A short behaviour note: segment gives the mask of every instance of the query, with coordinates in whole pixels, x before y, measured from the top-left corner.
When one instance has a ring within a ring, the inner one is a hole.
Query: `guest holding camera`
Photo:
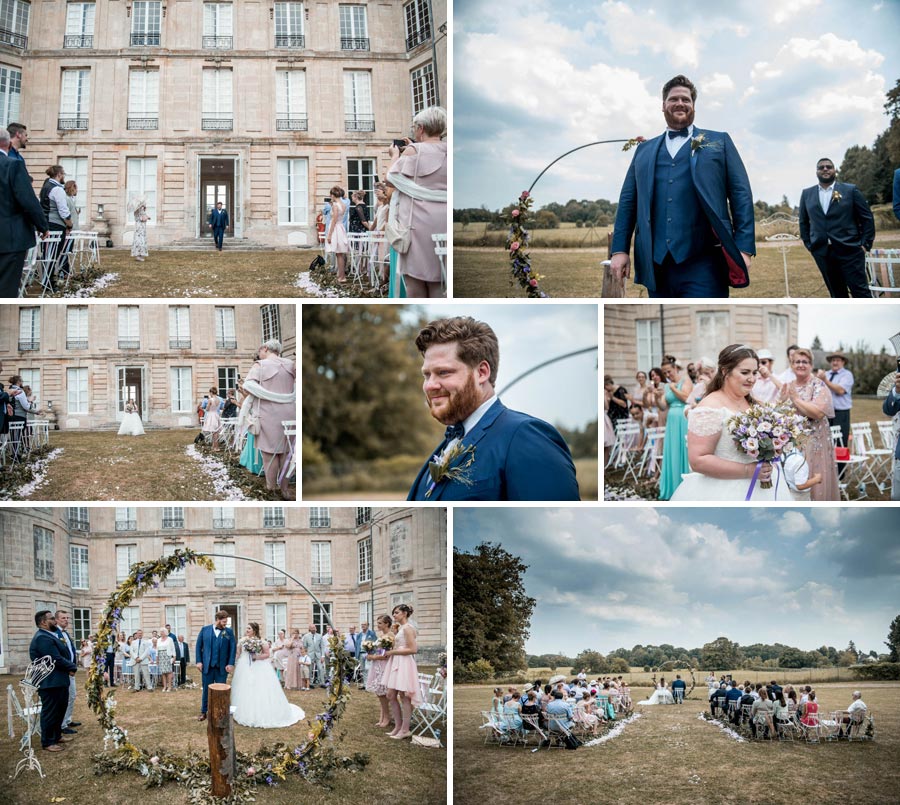
[[[893,418],[893,432],[895,440],[893,463],[891,500],[900,502],[900,362],[898,362],[898,370],[894,380],[894,386],[888,393],[883,403],[883,413]]]

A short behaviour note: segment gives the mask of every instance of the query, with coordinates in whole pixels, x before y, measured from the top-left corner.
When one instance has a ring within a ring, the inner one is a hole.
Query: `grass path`
[[[215,496],[212,482],[198,471],[199,465],[185,454],[185,448],[192,443],[197,431],[193,429],[151,430],[141,437],[119,437],[115,431],[96,431],[90,432],[68,431],[51,432],[50,447],[62,447],[64,452],[48,466],[47,481],[29,499],[59,501],[82,500],[213,500]]]

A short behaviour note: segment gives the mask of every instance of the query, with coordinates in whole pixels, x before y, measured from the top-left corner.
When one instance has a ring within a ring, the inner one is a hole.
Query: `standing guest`
[[[66,647],[58,637],[56,618],[50,610],[41,610],[34,615],[37,630],[31,641],[29,655],[32,661],[48,656],[54,661],[53,671],[40,684],[38,693],[42,704],[40,718],[41,745],[43,749],[56,752],[64,750],[62,744],[74,739],[62,736],[62,724],[66,711],[71,681],[77,670],[77,665],[70,657]]]
[[[27,147],[28,137],[27,127],[23,124],[14,122],[9,123],[6,130],[9,136],[10,144],[8,152],[8,156],[12,159],[21,162],[26,171],[28,179],[31,183],[31,177],[27,173],[27,169],[24,158],[21,153]]]
[[[892,206],[895,217],[900,221],[900,167],[894,173],[893,179],[892,196]]]
[[[72,222],[72,230],[79,230],[80,226],[80,208],[77,207],[76,198],[78,190],[76,182],[72,180],[65,181],[64,190],[66,195],[69,214]]]
[[[330,227],[332,208],[330,196],[324,198],[324,205],[321,213],[323,218],[324,228],[320,236],[320,240],[325,254],[326,266],[332,270],[335,268],[334,253],[329,250],[327,243],[328,234]]]
[[[237,398],[239,405],[239,418],[236,430],[239,439],[244,438],[244,444],[240,455],[239,464],[244,467],[253,475],[258,475],[262,473],[263,469],[262,457],[256,444],[256,437],[254,433],[248,431],[248,423],[244,413],[244,403],[248,401],[250,395],[244,391],[244,379],[238,379]]]
[[[142,630],[138,629],[133,637],[130,650],[130,655],[134,680],[133,692],[151,689],[150,656],[152,645],[151,640],[145,639]]]
[[[841,430],[843,446],[849,447],[850,443],[852,396],[852,390],[854,383],[854,376],[846,367],[847,360],[842,352],[836,351],[826,357],[832,367],[830,371],[819,370],[816,375],[825,385],[832,394],[834,416],[829,418],[829,426],[838,425]]]
[[[61,235],[59,249],[59,254],[63,254],[67,247],[67,238],[74,225],[70,216],[67,198],[64,188],[65,171],[61,165],[53,165],[45,170],[47,178],[44,182],[39,195],[40,203],[49,224],[50,233],[57,232]]]
[[[177,689],[182,682],[181,665],[184,658],[184,650],[185,646],[174,633],[171,633],[173,653],[172,658],[173,677],[172,688]]]
[[[607,413],[614,427],[621,420],[627,420],[629,417],[629,403],[627,390],[622,385],[617,385],[610,375],[605,375],[604,380],[604,387],[609,395],[609,403]]]
[[[386,689],[395,726],[393,731],[389,734],[391,738],[402,739],[411,736],[410,721],[413,707],[421,703],[421,694],[418,679],[418,671],[414,656],[417,652],[417,641],[416,630],[409,621],[414,609],[407,604],[398,604],[392,611],[392,618],[399,627],[393,647],[386,652],[388,659],[383,675],[383,683]]]
[[[366,668],[367,658],[366,652],[361,648],[364,641],[374,641],[376,638],[375,632],[370,627],[368,622],[364,621],[361,625],[361,629],[359,641],[360,651],[359,656],[362,667],[362,671],[364,672]]]
[[[818,184],[802,190],[799,206],[799,229],[801,240],[816,262],[831,297],[836,298],[856,297],[871,298],[865,270],[865,255],[872,247],[876,234],[874,218],[867,202],[855,185],[836,181],[836,171],[831,158],[821,158],[816,165]]]
[[[893,418],[893,431],[895,442],[893,457],[892,487],[891,496],[891,501],[900,501],[900,370],[895,376],[894,386],[888,393],[883,403],[883,414]]]
[[[284,647],[287,653],[284,659],[284,685],[286,689],[291,690],[301,689],[303,687],[301,679],[299,659],[302,646],[298,629],[292,629],[290,637],[284,641]]]
[[[218,395],[218,388],[214,387],[210,387],[201,429],[203,433],[211,434],[211,446],[214,451],[218,451],[218,438],[221,425],[220,409],[223,405],[223,401]]]
[[[636,403],[643,406],[644,396],[648,388],[646,372],[638,371],[635,376],[636,383],[631,390],[629,400],[632,404]]]
[[[134,197],[128,206],[133,213],[134,221],[134,227],[133,240],[131,250],[131,256],[135,258],[138,262],[143,262],[148,255],[147,230],[147,223],[150,219],[147,213],[146,200],[142,197]]]
[[[795,380],[795,375],[792,368],[793,354],[799,347],[799,345],[793,344],[788,346],[786,352],[788,364],[787,368],[776,377],[780,380],[782,384]]]
[[[365,683],[366,690],[375,694],[379,700],[381,714],[376,726],[383,728],[390,726],[391,720],[388,693],[383,680],[387,657],[384,649],[379,649],[367,655],[368,667]],[[376,618],[376,628],[378,632],[378,638],[388,634],[392,623],[391,616],[383,615]],[[371,638],[367,637],[367,640],[376,640],[374,631]]]
[[[392,282],[396,282],[393,270],[396,264],[396,257],[388,242],[376,242],[372,258],[380,268],[380,280],[383,293],[384,285],[388,285],[388,294],[392,295],[390,290]],[[388,219],[390,195],[388,186],[383,182],[375,182],[374,190],[377,203],[373,221],[371,227],[372,231],[380,235],[384,234]]]
[[[69,612],[61,609],[54,612],[57,625],[57,634],[68,652],[69,659],[77,665],[77,651],[73,641],[67,631],[70,620]],[[80,722],[73,722],[72,718],[76,696],[76,685],[75,676],[71,675],[69,682],[69,691],[66,711],[62,723],[62,733],[67,734],[76,734],[74,727],[80,726]]]
[[[82,667],[87,671],[91,666],[93,647],[89,639],[84,639],[81,641],[80,652],[80,659]]]
[[[179,684],[186,684],[186,671],[187,665],[190,661],[190,654],[189,645],[186,643],[184,635],[179,635],[180,667],[180,675]]]
[[[661,388],[665,386],[666,382],[664,374],[660,367],[653,367],[649,373],[649,385],[645,395],[643,406],[648,413],[647,422],[648,426],[654,424],[659,427],[665,427],[667,412],[665,408],[660,409],[658,405],[658,394]]]
[[[796,379],[783,385],[780,398],[790,400],[799,412],[808,418],[813,430],[803,449],[803,454],[809,467],[810,474],[821,474],[822,482],[813,487],[810,494],[812,501],[840,500],[837,469],[828,418],[834,415],[832,396],[824,382],[812,375],[812,353],[807,348],[794,349],[792,367]]]
[[[235,393],[233,390],[227,390],[224,406],[222,410],[222,418],[233,418],[237,416],[238,412],[238,408]]]
[[[173,664],[176,653],[174,642],[166,628],[160,629],[160,636],[156,644],[157,650],[157,656],[158,674],[163,685],[162,692],[172,692]]]
[[[759,360],[759,376],[755,383],[750,395],[756,400],[763,403],[774,403],[778,398],[783,382],[773,373],[774,357],[771,351],[767,349],[763,349],[757,352]]]
[[[340,186],[333,186],[330,192],[331,202],[331,212],[329,226],[326,234],[325,247],[326,253],[333,253],[337,272],[337,280],[339,284],[346,284],[346,262],[349,251],[349,243],[343,217],[348,205],[343,200],[345,192]]]
[[[684,414],[686,401],[690,398],[693,387],[691,380],[683,376],[680,364],[672,356],[667,356],[661,367],[667,376],[668,384],[657,392],[657,403],[660,409],[667,409],[667,415],[659,496],[659,500],[669,500],[681,483],[683,474],[690,471],[687,450],[687,421]]]
[[[324,688],[325,686],[324,645],[323,637],[318,633],[318,627],[314,624],[310,624],[308,632],[302,639],[302,644],[305,649],[310,660],[311,670],[313,674],[313,684],[317,684]]]
[[[215,248],[222,252],[225,232],[229,223],[229,216],[227,211],[223,207],[223,203],[219,200],[210,213],[208,220],[209,227],[212,231],[214,238]]]
[[[273,649],[271,664],[276,673],[278,679],[284,687],[286,686],[284,673],[290,658],[290,650],[285,629],[281,629],[272,647]]]
[[[361,191],[357,190],[351,192],[351,200],[352,204],[349,209],[349,233],[361,234],[367,232],[373,226],[369,220],[369,215],[368,208],[365,202],[365,194]]]
[[[110,643],[107,645],[104,657],[107,684],[112,688],[116,688],[116,655],[120,640],[125,637],[120,634],[115,635],[110,635]]]
[[[394,143],[390,148],[391,163],[385,180],[396,189],[396,198],[392,197],[391,205],[395,208],[390,217],[401,227],[409,227],[410,241],[406,252],[398,256],[397,270],[404,280],[408,297],[438,297],[444,294],[440,259],[436,253],[432,235],[447,233],[447,144],[446,140],[447,116],[443,107],[426,107],[416,114],[412,122],[413,140],[405,139],[406,144],[402,150]]]
[[[310,691],[310,674],[311,660],[306,650],[301,644],[298,657],[300,690],[303,691]]]

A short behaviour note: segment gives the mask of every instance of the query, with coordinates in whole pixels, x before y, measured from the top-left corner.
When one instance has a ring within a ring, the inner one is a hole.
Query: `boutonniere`
[[[837,189],[834,189],[832,195],[832,202],[837,203],[841,202],[842,196]]]
[[[690,142],[691,150],[691,154],[693,155],[701,149],[710,145],[706,140],[706,135],[702,132],[691,138]]]
[[[473,483],[469,477],[470,471],[475,459],[475,446],[471,445],[464,447],[461,441],[453,439],[438,456],[434,456],[428,464],[428,468],[432,481],[425,495],[427,499],[441,480],[447,479],[469,486]],[[463,462],[455,466],[450,466],[458,461]]]

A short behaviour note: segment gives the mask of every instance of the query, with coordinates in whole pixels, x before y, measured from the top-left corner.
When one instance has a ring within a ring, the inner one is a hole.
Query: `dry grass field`
[[[370,763],[361,773],[337,773],[331,791],[291,776],[276,787],[258,791],[257,802],[267,805],[341,805],[348,803],[390,802],[399,805],[442,805],[446,800],[446,750],[421,748],[406,741],[391,740],[374,726],[380,715],[376,696],[354,689],[346,713],[335,728],[335,749],[340,754],[350,756],[357,752],[369,755]],[[35,772],[24,772],[14,781],[8,778],[17,763],[20,726],[16,724],[16,739],[0,739],[0,765],[3,781],[0,785],[0,803],[7,805],[35,805],[39,803],[63,802],[67,805],[120,805],[131,802],[143,805],[175,805],[188,802],[187,791],[172,784],[146,790],[139,774],[128,772],[112,776],[94,776],[91,756],[102,749],[103,732],[87,705],[81,686],[85,678],[79,671],[74,720],[83,722],[74,741],[61,753],[41,752],[38,739],[34,744],[47,778],[41,780]],[[199,686],[196,690],[180,690],[173,694],[119,692],[117,720],[135,744],[147,749],[163,748],[178,753],[207,750],[206,724],[196,722],[201,693]],[[303,720],[292,728],[273,730],[251,729],[235,725],[235,740],[238,750],[247,752],[280,741],[293,741],[306,726]],[[288,699],[302,707],[308,720],[323,710],[324,690],[308,692],[288,691]],[[2,687],[19,682],[17,677],[1,676]]]
[[[755,684],[762,683],[775,679],[781,684],[813,684],[819,682],[843,682],[852,683],[856,678],[851,669],[836,667],[809,669],[770,669],[755,671],[743,669],[733,670],[717,670],[715,674],[717,678],[728,674],[741,681],[748,680]],[[630,672],[622,675],[629,685],[638,687],[642,685],[652,686],[653,672],[645,672],[640,668],[632,668]],[[529,668],[525,677],[531,681],[537,679],[548,680],[550,676],[557,674],[567,674],[571,670],[571,666],[561,666],[557,669],[543,668]],[[656,673],[657,679],[661,676],[670,682],[676,673],[680,673],[690,688],[691,680],[689,671],[676,670],[671,672]],[[694,671],[698,691],[705,685],[706,672]]]
[[[483,745],[480,711],[490,709],[491,686],[457,686],[454,690],[454,802],[463,805],[479,802],[494,805],[524,805],[553,802],[578,805],[779,805],[896,805],[900,788],[900,683],[839,684],[816,685],[821,711],[843,709],[850,703],[852,690],[861,686],[864,700],[875,715],[876,741],[864,742],[803,743],[735,742],[714,726],[697,719],[698,713],[707,707],[698,694],[680,706],[637,707],[643,716],[625,727],[620,736],[602,745],[569,751]],[[648,695],[651,690],[632,687],[634,702]]]

